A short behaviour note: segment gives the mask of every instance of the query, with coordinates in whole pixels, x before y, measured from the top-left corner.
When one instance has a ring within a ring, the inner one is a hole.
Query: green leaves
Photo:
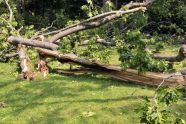
[[[168,89],[160,89],[157,93],[157,99],[161,102],[166,104],[167,106],[177,102],[180,96],[180,95],[177,88],[170,88]]]
[[[179,118],[176,118],[175,124],[186,124],[186,123],[183,119]]]
[[[148,38],[139,31],[137,30],[133,30],[135,31],[128,31],[125,36],[125,40],[123,44],[123,45],[118,48],[118,53],[120,54],[120,58],[119,59],[122,63],[121,65],[124,69],[131,68],[137,69],[139,72],[150,71],[156,71],[161,72],[166,71],[168,67],[168,63],[164,61],[162,61],[156,60],[151,57],[152,55],[152,53],[150,49],[148,49],[148,45],[150,45],[154,43],[154,39],[152,38]]]
[[[94,39],[91,39],[90,43],[87,47],[87,49],[83,52],[82,56],[87,57],[93,60],[97,60],[102,62],[104,63],[108,63],[109,61],[110,56],[111,52],[111,50],[107,47],[100,44],[98,44],[96,43],[96,39],[92,38]]]
[[[177,102],[179,97],[177,88],[166,88],[164,89],[163,89],[156,91],[156,93],[153,99],[151,100],[146,97],[145,100],[145,101],[141,107],[137,109],[136,108],[136,112],[140,114],[140,121],[141,123],[150,124],[174,124],[185,124],[185,121],[179,117],[179,118],[176,117],[173,112],[170,111],[170,104]]]
[[[114,8],[114,4],[109,0],[107,0],[104,6],[106,10],[106,11],[110,11]]]
[[[87,3],[87,5],[84,5],[80,8],[88,15],[86,16],[90,17],[94,16],[98,14],[98,10],[97,9],[94,5],[92,1],[93,0],[87,0],[88,5]]]
[[[136,108],[136,112],[140,114],[140,123],[151,124],[165,124],[163,123],[167,122],[169,111],[167,111],[163,109],[160,108],[157,103],[152,103],[152,101],[151,101],[147,98],[146,97],[144,105],[137,109]]]
[[[181,31],[181,29],[184,30],[186,29],[184,25],[185,25],[186,19],[186,4],[184,0],[156,0],[158,1],[154,2],[152,6],[148,8],[149,21],[152,21],[157,22],[158,30],[158,32],[163,33],[172,33],[170,34],[179,33],[177,34],[182,33],[182,34],[185,33]],[[158,24],[159,23],[161,24]]]

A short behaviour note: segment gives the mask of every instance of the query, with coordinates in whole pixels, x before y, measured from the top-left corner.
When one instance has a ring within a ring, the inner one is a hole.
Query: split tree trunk
[[[25,46],[21,45],[19,45],[18,48],[18,53],[20,62],[21,72],[21,76],[23,79],[32,80],[34,79],[34,72],[30,69],[29,64],[29,60],[27,55],[26,54],[26,50]]]
[[[39,52],[46,57],[56,58],[62,63],[74,63],[85,67],[94,70],[99,73],[108,75],[114,78],[126,81],[136,82],[134,83],[149,85],[154,86],[158,86],[162,81],[165,77],[168,77],[172,74],[164,74],[149,72],[139,74],[137,70],[129,69],[125,71],[123,71],[121,67],[112,65],[108,65],[102,64],[96,61],[88,61],[90,60],[80,58],[73,54],[67,54],[63,55],[56,51],[54,51],[43,49],[39,49]],[[164,86],[177,85],[186,85],[186,79],[183,77],[172,77],[172,78],[165,80],[164,84],[163,84]]]

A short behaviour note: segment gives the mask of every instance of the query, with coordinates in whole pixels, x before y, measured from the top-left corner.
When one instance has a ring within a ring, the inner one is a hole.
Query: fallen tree
[[[90,69],[92,70],[86,70],[88,71],[92,71],[97,72],[103,74],[105,74],[114,78],[126,81],[137,82],[135,83],[149,85],[154,86],[158,86],[162,80],[166,77],[169,77],[174,74],[163,74],[150,72],[140,73],[139,74],[137,70],[131,69],[123,70],[121,67],[112,65],[108,65],[102,64],[96,61],[91,61],[86,59],[80,58],[74,54],[64,54],[64,55],[56,51],[54,51],[43,49],[39,49],[39,52],[43,54],[41,55],[47,56],[45,57],[55,58],[62,63],[74,63]],[[186,85],[186,80],[183,76],[181,77],[175,77],[165,80],[164,84],[163,84],[164,86],[173,85]]]
[[[34,74],[32,70],[28,67],[29,63],[28,58],[26,54],[26,50],[25,46],[29,46],[36,47],[38,54],[38,70],[43,73],[44,77],[49,73],[49,68],[45,60],[47,57],[56,59],[62,63],[72,63],[80,65],[89,69],[86,71],[92,71],[107,75],[120,80],[135,82],[139,84],[144,84],[154,86],[158,86],[162,80],[163,80],[167,77],[172,77],[167,79],[166,79],[163,85],[167,86],[168,85],[186,85],[184,76],[178,77],[174,77],[173,74],[167,74],[155,73],[151,72],[139,73],[137,70],[131,69],[124,70],[119,66],[103,64],[97,61],[93,60],[91,61],[88,59],[81,58],[72,53],[64,54],[59,53],[61,52],[55,51],[59,48],[58,44],[63,37],[85,30],[96,28],[106,24],[113,20],[120,19],[123,15],[141,11],[145,11],[147,6],[156,0],[148,0],[141,3],[137,3],[131,2],[125,6],[128,10],[120,10],[107,12],[97,15],[86,20],[68,27],[46,33],[34,35],[31,39],[22,38],[21,36],[16,37],[11,35],[8,39],[8,42],[13,45],[18,46],[18,53],[20,61],[20,65],[24,79],[32,80],[34,78]],[[170,57],[158,55],[154,55],[153,58],[161,60],[164,60],[172,62],[179,61],[183,61],[185,57],[185,46],[182,46],[177,56]],[[106,46],[114,46],[116,42],[109,42],[103,39],[98,39],[97,42]],[[49,36],[50,34],[51,38],[46,38],[46,41],[44,36]],[[39,37],[43,38],[39,40]]]

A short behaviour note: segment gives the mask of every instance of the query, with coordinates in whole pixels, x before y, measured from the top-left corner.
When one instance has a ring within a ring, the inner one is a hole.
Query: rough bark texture
[[[8,42],[11,44],[15,45],[20,44],[30,46],[43,48],[48,49],[54,50],[58,48],[58,45],[48,42],[42,42],[38,40],[25,39],[21,37],[14,37],[12,36],[8,38]]]
[[[44,56],[42,56],[38,51],[38,69],[37,67],[38,71],[40,71],[43,75],[43,77],[46,77],[49,73],[49,66],[48,66]]]
[[[66,30],[68,30],[73,29],[73,28],[78,26],[79,25],[85,24],[86,23],[91,22],[102,19],[107,16],[113,15],[115,14],[119,14],[121,12],[125,12],[121,9],[119,10],[108,12],[103,13],[90,18],[79,23],[69,26],[65,28],[60,29],[45,33],[41,34],[44,36],[52,35],[53,34],[57,34]],[[125,8],[131,9],[141,7],[146,7],[155,1],[157,0],[146,0],[143,2],[131,2],[125,5],[127,7]],[[52,39],[51,41],[53,41]],[[55,40],[54,42],[56,42]]]
[[[84,30],[98,27],[107,23],[111,21],[112,20],[117,19],[122,17],[122,15],[123,15],[136,12],[137,11],[142,11],[146,10],[146,7],[150,4],[154,2],[156,0],[146,0],[146,1],[141,3],[137,2],[130,2],[129,4],[125,5],[129,10],[124,11],[122,10],[108,12],[101,14],[98,15],[81,22],[77,24],[67,27],[63,29],[57,30],[43,35],[46,35],[58,33],[52,37],[50,41],[52,42],[56,42],[59,39],[63,37],[71,34],[76,32]]]
[[[115,19],[121,18],[122,16],[123,15],[136,12],[137,11],[143,11],[147,8],[143,7],[139,7],[137,8],[136,8],[124,11],[118,11],[112,12],[115,14],[110,13],[112,14],[108,16],[98,17],[94,19],[96,20],[92,19],[91,18],[91,22],[89,21],[85,21],[77,25],[67,28],[66,28],[57,34],[52,37],[50,41],[56,43],[54,42],[61,38],[65,36],[69,35],[73,33],[85,30],[95,28],[105,24]]]
[[[115,42],[111,40],[109,41],[108,41],[104,39],[97,39],[97,41],[96,42],[105,46],[115,46],[117,44]]]
[[[129,81],[134,82],[140,84],[144,84],[154,86],[158,86],[164,78],[170,76],[171,74],[170,75],[148,72],[141,74],[139,74],[137,70],[129,69],[125,71],[123,71],[121,67],[112,65],[108,65],[102,64],[96,61],[91,61],[84,59],[80,58],[73,54],[67,54],[63,55],[56,51],[54,51],[43,49],[39,49],[39,52],[46,56],[47,57],[57,58],[61,63],[71,62],[72,63],[78,64],[87,68],[89,68],[96,71],[97,72],[108,75],[114,78],[126,81]],[[186,79],[183,77],[172,77],[172,78],[165,80],[164,84],[163,84],[164,86],[171,85],[186,85]]]
[[[23,45],[19,45],[18,48],[18,53],[20,61],[21,72],[22,74],[21,75],[23,79],[32,80],[34,79],[34,75],[33,71],[29,68],[29,64],[28,57],[26,54],[26,50],[24,46]]]
[[[125,6],[130,9],[133,8],[143,6],[143,7],[147,6],[157,0],[145,0],[145,2],[139,3],[140,2],[135,2],[131,1],[130,3]]]

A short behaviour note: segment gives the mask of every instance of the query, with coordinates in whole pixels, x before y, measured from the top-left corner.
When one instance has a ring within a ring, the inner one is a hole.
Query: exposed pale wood
[[[145,0],[145,2],[139,3],[140,2],[135,2],[131,1],[130,3],[126,5],[126,7],[131,9],[132,8],[143,6],[147,6],[157,0]]]
[[[115,46],[117,44],[112,40],[108,41],[104,39],[97,39],[97,41],[96,42],[101,44],[105,46]]]
[[[73,54],[66,54],[64,55],[56,51],[54,51],[43,49],[39,49],[39,52],[46,56],[47,57],[57,58],[58,60],[59,61],[63,63],[65,62],[69,62],[73,63],[78,64],[87,68],[93,69],[94,70],[99,73],[105,74],[117,79],[134,82],[138,84],[142,84],[154,86],[158,86],[164,78],[165,78],[171,75],[172,74],[165,74],[149,72],[139,74],[137,70],[129,69],[125,71],[123,71],[121,67],[113,65],[110,65],[102,64],[96,61],[91,61],[86,59],[80,58]],[[164,86],[177,85],[186,85],[186,79],[183,77],[172,77],[172,78],[165,80],[164,84],[163,84]]]
[[[28,56],[26,55],[26,51],[25,46],[21,45],[19,45],[18,48],[18,52],[20,63],[22,79],[33,80],[34,78],[34,72],[30,69],[29,65]]]
[[[44,75],[42,76],[45,77],[49,74],[49,66],[47,65],[46,58],[43,56],[38,52],[38,65],[37,63],[38,67],[39,68],[37,68],[39,72],[40,72]]]

